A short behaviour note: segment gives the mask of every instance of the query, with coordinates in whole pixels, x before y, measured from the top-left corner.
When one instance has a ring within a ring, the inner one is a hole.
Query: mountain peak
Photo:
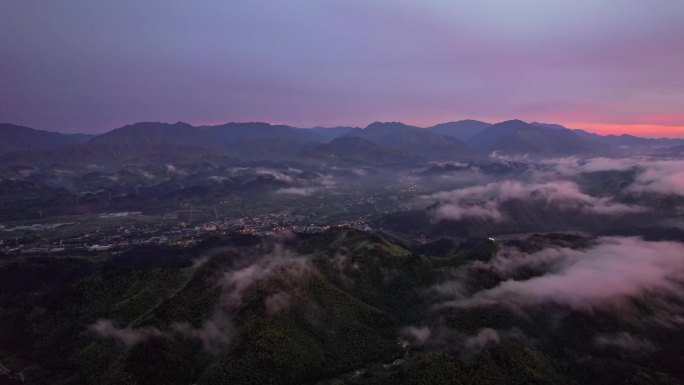
[[[112,132],[123,129],[126,130],[148,129],[181,128],[194,128],[193,126],[187,123],[179,121],[175,123],[171,123],[150,121],[142,121],[123,126],[115,129],[104,134],[105,135]]]
[[[385,129],[390,128],[418,128],[416,127],[410,126],[403,123],[394,121],[392,122],[382,122],[376,121],[367,126],[366,129],[376,129],[381,128]]]
[[[514,126],[512,125],[519,126],[526,125],[530,125],[530,124],[522,120],[518,119],[510,119],[512,120],[508,120],[494,124],[497,126],[502,125]]]
[[[539,124],[531,124],[517,119],[513,119],[495,124],[485,129],[469,140],[469,144],[484,150],[512,154],[542,154],[567,155],[603,153],[607,150],[606,146],[587,138],[581,137],[571,130],[564,128],[560,129]]]
[[[468,140],[483,130],[491,125],[491,124],[485,122],[469,119],[463,120],[438,124],[426,129],[437,134],[453,137],[462,140]]]

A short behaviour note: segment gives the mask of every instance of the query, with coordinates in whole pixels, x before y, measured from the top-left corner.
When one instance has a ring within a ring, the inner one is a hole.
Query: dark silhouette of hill
[[[386,122],[388,123],[375,122],[364,129],[350,132],[347,136],[354,136],[359,137],[379,145],[398,149],[424,158],[430,160],[441,160],[450,159],[454,160],[463,159],[468,159],[476,156],[476,153],[465,144],[456,138],[436,134],[427,130],[397,122]]]
[[[311,158],[325,159],[324,154],[332,154],[347,162],[400,163],[414,159],[427,161],[448,160],[465,161],[476,160],[494,151],[504,154],[527,154],[533,156],[601,155],[617,155],[636,150],[646,154],[656,148],[683,145],[684,140],[663,138],[658,139],[644,138],[628,135],[601,135],[548,123],[530,123],[514,120],[493,124],[472,120],[463,120],[424,128],[415,127],[398,122],[375,122],[364,129],[345,127],[303,129],[285,125],[274,125],[260,122],[232,123],[210,126],[194,126],[181,122],[174,123],[142,122],[124,126],[99,135],[69,134],[37,130],[10,124],[0,124],[0,163],[19,165],[53,165],[103,164],[152,163],[187,161],[206,161],[218,158],[228,158],[252,161],[277,161]],[[344,140],[331,143],[342,138],[359,138],[378,147],[373,148],[367,143]]]
[[[224,125],[204,127],[199,128],[204,131],[205,139],[218,146],[221,153],[235,157],[251,159],[274,159],[292,157],[308,145],[326,140],[310,130],[300,129],[284,125],[271,125],[267,123],[229,123]]]
[[[208,140],[205,134],[198,129],[186,123],[180,122],[173,124],[154,122],[141,122],[115,129],[92,139],[88,144],[123,154],[135,154],[155,152],[180,151],[197,151],[201,150],[208,151],[217,151],[219,148],[218,144]]]
[[[62,134],[62,133],[38,130],[22,126],[5,123],[0,125],[0,154],[4,154],[16,151],[28,151],[52,149],[71,143],[77,143],[89,140],[93,136],[84,134]]]
[[[430,131],[442,135],[454,137],[462,141],[466,141],[468,140],[492,124],[475,120],[462,120],[460,121],[438,124],[426,129]]]
[[[581,154],[604,154],[611,149],[607,144],[584,138],[569,130],[556,129],[527,123],[520,120],[511,120],[489,126],[468,141],[473,147],[490,152],[509,154],[530,154],[535,155],[558,156]]]
[[[645,138],[627,134],[615,135],[600,135],[579,129],[571,130],[581,136],[596,141],[614,146],[633,147],[642,147],[665,146],[676,144],[684,144],[684,140],[671,138]]]
[[[359,128],[353,127],[315,127],[307,130],[317,135],[322,139],[327,142],[337,138],[345,135],[354,130],[359,130]]]
[[[636,148],[643,147],[664,146],[678,144],[684,144],[684,140],[672,138],[647,138],[626,134],[616,135],[612,134],[606,135],[601,135],[580,129],[570,129],[562,125],[555,124],[532,122],[531,124],[554,129],[571,131],[584,138],[617,147],[625,147]]]

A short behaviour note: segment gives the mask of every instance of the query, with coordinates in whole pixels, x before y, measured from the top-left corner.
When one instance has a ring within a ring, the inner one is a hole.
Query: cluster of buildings
[[[275,213],[255,216],[212,221],[200,224],[191,224],[183,222],[151,225],[136,221],[132,221],[117,227],[104,230],[97,228],[90,232],[69,237],[50,238],[42,234],[57,227],[49,225],[36,225],[26,226],[19,231],[29,231],[30,237],[0,240],[0,254],[47,254],[74,251],[99,252],[116,252],[140,245],[166,245],[170,247],[189,247],[203,239],[213,235],[237,233],[261,236],[270,236],[285,233],[318,233],[326,231],[333,227],[354,229],[362,231],[371,230],[366,221],[355,221],[326,225],[307,223],[311,220],[308,216]],[[60,223],[58,227],[69,225]]]

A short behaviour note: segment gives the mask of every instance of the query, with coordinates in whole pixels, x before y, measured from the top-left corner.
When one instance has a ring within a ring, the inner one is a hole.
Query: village
[[[0,242],[0,254],[6,255],[21,254],[61,254],[71,252],[120,252],[132,247],[143,245],[162,245],[180,248],[189,247],[204,239],[215,236],[239,233],[258,236],[272,236],[289,233],[320,233],[334,227],[355,229],[361,231],[371,231],[366,220],[349,221],[327,224],[311,224],[309,216],[276,213],[230,219],[221,219],[200,223],[189,223],[181,221],[174,224],[163,223],[153,224],[136,221],[129,221],[115,227],[95,227],[88,231],[57,239],[44,235],[59,228],[63,229],[73,225],[73,222],[68,222],[45,224],[36,224],[8,227],[0,227],[0,232],[7,234]],[[127,217],[131,213],[110,213],[105,217]],[[10,236],[16,233],[17,237]]]

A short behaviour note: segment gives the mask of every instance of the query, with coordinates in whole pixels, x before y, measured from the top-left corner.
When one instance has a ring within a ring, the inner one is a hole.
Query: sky
[[[105,1],[81,0],[0,0],[0,121],[63,132],[102,132],[138,121],[183,121],[195,124],[210,124],[231,121],[262,121],[300,126],[364,126],[374,121],[399,121],[420,126],[469,118],[493,122],[516,118],[553,123],[605,133],[684,137],[684,0],[418,0],[127,0]]]

